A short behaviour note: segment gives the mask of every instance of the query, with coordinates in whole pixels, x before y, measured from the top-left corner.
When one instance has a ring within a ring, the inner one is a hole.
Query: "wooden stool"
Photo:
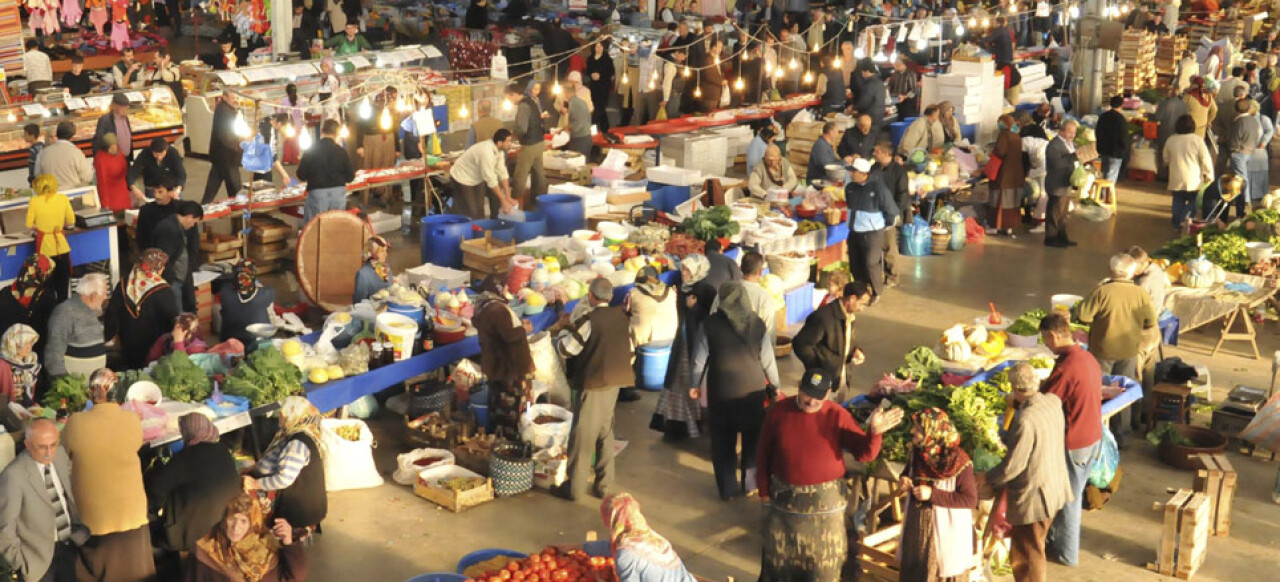
[[[1113,215],[1117,212],[1117,196],[1114,182],[1108,180],[1096,179],[1091,187],[1087,197],[1102,206],[1110,209]]]
[[[1192,392],[1192,388],[1186,384],[1160,383],[1153,388],[1147,401],[1148,415],[1146,429],[1149,433],[1155,424],[1156,411],[1161,403],[1176,403],[1178,407],[1176,419],[1177,424],[1185,422],[1189,411],[1189,398]]]

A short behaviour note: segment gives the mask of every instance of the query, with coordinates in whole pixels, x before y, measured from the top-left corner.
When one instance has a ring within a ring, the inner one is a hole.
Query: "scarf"
[[[635,281],[635,288],[652,298],[658,301],[662,301],[665,297],[668,290],[667,286],[660,280],[657,270],[653,266],[648,266],[641,269]]]
[[[921,478],[934,481],[939,481],[952,478],[970,464],[970,458],[960,446],[960,436],[944,410],[935,407],[919,411],[912,415],[911,420],[922,436],[921,442],[913,443],[914,453],[913,460]]]
[[[165,284],[162,274],[169,258],[162,250],[152,248],[144,251],[132,270],[126,282],[125,290],[126,298],[133,306],[137,307],[155,290]]]
[[[1191,82],[1191,87],[1186,93],[1192,96],[1203,107],[1208,107],[1210,103],[1211,97],[1205,88],[1205,82],[1203,77],[1194,77]]]
[[[604,523],[609,527],[611,547],[613,553],[624,547],[639,554],[645,562],[662,569],[670,569],[683,568],[681,561],[668,540],[651,529],[640,512],[638,503],[629,493],[620,493],[605,498],[601,504],[601,512]]]
[[[118,383],[118,377],[116,373],[110,369],[104,367],[96,370],[91,374],[89,379],[90,395],[94,402],[106,402],[115,401],[115,389]]]
[[[710,264],[705,255],[699,254],[690,254],[681,261],[682,273],[681,287],[683,291],[689,292],[694,285],[704,279],[710,271]]]
[[[251,259],[242,259],[235,264],[232,270],[234,288],[242,303],[252,300],[258,291],[256,266]]]
[[[25,308],[29,308],[45,293],[45,284],[55,265],[55,261],[49,257],[33,253],[24,263],[22,269],[11,285],[11,291],[19,304]]]
[[[320,411],[305,398],[300,396],[289,396],[283,401],[280,409],[279,430],[267,450],[273,450],[278,447],[284,447],[289,440],[300,434],[306,434],[313,440],[323,457],[325,450],[322,444],[320,425]]]
[[[278,541],[267,526],[262,507],[253,496],[242,495],[230,501],[225,512],[226,517],[243,513],[250,521],[249,532],[238,542],[232,543],[227,536],[225,529],[225,519],[216,526],[214,532],[197,541],[197,548],[204,551],[212,562],[212,566],[218,567],[227,578],[247,582],[259,582],[277,566]]]
[[[13,324],[0,338],[0,358],[10,365],[15,387],[20,389],[25,401],[34,401],[34,392],[41,368],[37,355],[33,349],[23,356],[18,355],[23,346],[33,346],[39,339],[38,333],[31,327],[25,324]]]
[[[386,240],[379,236],[373,236],[368,240],[365,261],[374,269],[375,273],[383,282],[390,282],[390,268],[386,260],[376,260],[377,252],[380,249],[389,249],[389,245]]]
[[[784,166],[785,160],[781,160],[776,174],[767,161],[762,161],[762,165],[764,166],[768,178],[772,185],[780,186],[784,184],[786,172],[785,173],[786,167]]]
[[[213,443],[218,441],[220,435],[218,430],[206,415],[199,413],[189,413],[180,417],[178,423],[180,434],[185,446],[191,446],[203,443]]]
[[[724,314],[735,334],[749,342],[748,332],[752,322],[761,320],[753,308],[750,297],[742,281],[728,281],[722,285],[719,294],[719,303],[718,312]]]

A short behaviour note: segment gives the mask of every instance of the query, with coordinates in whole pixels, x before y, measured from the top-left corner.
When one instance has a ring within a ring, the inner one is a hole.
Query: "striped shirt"
[[[283,447],[278,447],[267,452],[258,464],[258,471],[265,475],[258,480],[262,488],[268,491],[276,491],[285,489],[292,485],[304,467],[308,465],[311,460],[311,454],[306,445],[299,439],[292,439]]]

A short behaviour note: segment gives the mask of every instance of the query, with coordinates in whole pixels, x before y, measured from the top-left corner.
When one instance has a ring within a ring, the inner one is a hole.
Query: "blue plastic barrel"
[[[387,305],[387,311],[405,316],[412,320],[420,326],[424,323],[424,312],[421,306],[410,305],[390,302]]]
[[[967,140],[971,144],[976,142],[977,124],[960,125],[961,132],[961,136]]]
[[[687,186],[665,185],[650,190],[651,198],[650,204],[655,208],[663,212],[670,213],[675,211],[676,207],[688,201],[691,196],[691,187]]]
[[[422,219],[421,237],[421,262],[453,268],[461,268],[463,255],[460,244],[464,240],[471,238],[471,219],[464,216],[451,214],[428,215]]]
[[[488,430],[488,389],[483,389],[470,396],[469,406],[471,410],[476,417],[477,427],[482,427]]]
[[[404,582],[463,582],[467,579],[464,575],[452,573],[437,572],[418,575],[407,580]]]
[[[513,222],[514,234],[515,241],[519,243],[536,238],[545,234],[547,225],[545,216],[542,212],[536,211],[526,211],[524,214],[524,221]]]
[[[890,140],[893,145],[897,147],[904,135],[911,122],[914,121],[915,117],[910,117],[899,121],[890,123],[889,131],[890,133]]]
[[[644,345],[638,349],[639,367],[639,377],[636,383],[637,387],[651,391],[658,391],[663,389],[671,352],[671,343],[664,342]]]
[[[585,217],[585,210],[583,201],[581,197],[569,194],[547,194],[538,197],[538,207],[545,217],[546,223],[546,234],[550,236],[558,236],[569,235],[575,230],[584,229]]]
[[[473,238],[483,238],[485,232],[492,232],[494,238],[506,242],[510,242],[514,239],[515,233],[514,223],[505,220],[497,219],[483,219],[481,220],[473,220],[472,225]]]

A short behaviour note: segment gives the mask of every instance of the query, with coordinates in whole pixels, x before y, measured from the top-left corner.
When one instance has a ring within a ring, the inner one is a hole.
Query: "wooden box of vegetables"
[[[420,472],[414,484],[414,494],[454,512],[457,512],[495,499],[491,480],[481,476],[465,468],[454,465],[429,468]]]

